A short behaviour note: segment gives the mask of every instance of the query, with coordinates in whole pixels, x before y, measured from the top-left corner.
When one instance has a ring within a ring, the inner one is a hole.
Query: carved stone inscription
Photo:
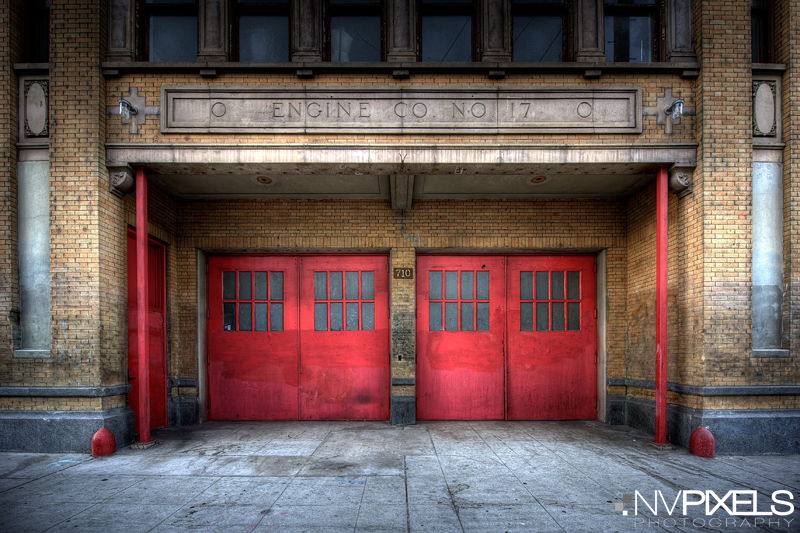
[[[335,88],[310,88],[293,92],[285,89],[239,87],[163,87],[162,93],[161,131],[186,133],[209,132],[335,132],[434,133],[439,132],[514,133],[557,132],[580,133],[641,133],[641,88],[598,88],[589,90],[562,88],[524,88],[485,90],[467,88],[439,90],[423,89],[392,90],[379,88],[350,89],[338,92]]]

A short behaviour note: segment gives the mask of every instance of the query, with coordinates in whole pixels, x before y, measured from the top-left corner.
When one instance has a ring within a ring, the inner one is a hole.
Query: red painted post
[[[137,444],[150,444],[149,360],[148,325],[148,217],[147,196],[148,182],[144,170],[136,169],[136,212],[137,288],[137,324],[138,380],[139,393],[138,397],[139,437]]]
[[[666,435],[667,420],[667,288],[668,278],[667,274],[668,264],[668,172],[666,168],[660,168],[657,172],[657,229],[656,257],[657,261],[656,280],[656,361],[655,384],[655,446],[668,446]]]

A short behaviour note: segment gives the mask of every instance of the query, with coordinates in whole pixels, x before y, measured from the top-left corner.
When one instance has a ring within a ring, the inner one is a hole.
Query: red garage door
[[[216,420],[341,419],[389,419],[388,257],[382,256],[227,256],[209,258],[208,287],[208,347],[209,417]]]
[[[596,419],[596,298],[594,257],[578,256],[422,256],[417,259],[417,414],[420,419]]]

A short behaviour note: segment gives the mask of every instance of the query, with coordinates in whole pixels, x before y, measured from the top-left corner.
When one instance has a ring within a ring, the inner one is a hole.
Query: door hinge
[[[597,316],[597,309],[595,309],[594,312],[594,317],[596,320]]]
[[[598,360],[598,355],[599,354],[595,353],[595,364],[597,364]]]
[[[205,266],[206,273],[208,273],[208,262]]]
[[[207,309],[206,314],[206,319],[210,319],[210,311],[211,310]]]

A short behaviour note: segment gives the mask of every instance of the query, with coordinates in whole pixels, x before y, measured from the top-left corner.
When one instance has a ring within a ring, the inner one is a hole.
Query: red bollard
[[[711,432],[707,429],[701,427],[693,432],[690,439],[690,452],[695,455],[702,457],[713,458],[715,451],[715,440]]]
[[[91,442],[92,454],[95,457],[106,456],[114,453],[116,449],[115,438],[112,432],[105,428],[100,428],[94,435]]]

